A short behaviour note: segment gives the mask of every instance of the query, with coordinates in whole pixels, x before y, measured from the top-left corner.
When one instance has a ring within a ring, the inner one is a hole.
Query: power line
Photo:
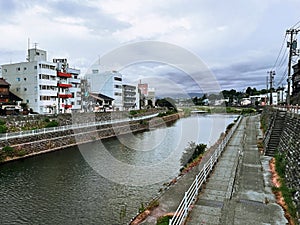
[[[300,20],[289,29],[293,29],[294,27],[294,29],[298,29],[300,27]],[[296,28],[295,27],[299,24],[299,26]]]
[[[288,59],[288,55],[286,54],[287,52],[287,48],[285,48],[285,50],[279,63],[277,67],[279,67],[279,68],[283,66],[284,62],[285,64],[287,59]]]
[[[283,82],[284,81],[285,81],[287,77],[287,73],[288,71],[286,66],[286,69],[281,78],[279,82],[276,83],[276,86],[280,86]]]
[[[272,70],[275,68],[279,58],[281,54],[281,53],[286,41],[287,33],[286,33],[282,43],[281,46],[280,50],[277,57],[275,62],[272,68]]]

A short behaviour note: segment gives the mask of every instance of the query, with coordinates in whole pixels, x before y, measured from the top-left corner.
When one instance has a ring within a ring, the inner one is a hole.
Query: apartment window
[[[2,70],[6,73],[7,71],[7,69]]]
[[[16,70],[19,71],[20,71],[20,67],[17,67]]]
[[[117,96],[122,96],[122,94],[117,92],[115,92],[114,95]]]
[[[29,100],[27,98],[26,103],[29,103]]]
[[[34,66],[34,69],[37,69],[37,66]]]
[[[20,90],[20,88],[16,88],[16,91],[19,92]]]
[[[21,78],[16,78],[16,79],[19,83],[21,80]]]
[[[116,77],[114,77],[114,80],[118,81],[122,81],[122,78]]]
[[[28,70],[26,69],[28,68],[24,67],[24,71]]]
[[[28,79],[25,77],[24,80],[25,81]]]
[[[27,91],[27,88],[24,88],[24,91]]]
[[[119,88],[119,89],[123,87],[120,85],[115,85],[115,88]]]
[[[100,70],[94,69],[92,71],[93,74],[97,74],[99,71]]]
[[[37,102],[37,99],[35,99],[35,102]]]

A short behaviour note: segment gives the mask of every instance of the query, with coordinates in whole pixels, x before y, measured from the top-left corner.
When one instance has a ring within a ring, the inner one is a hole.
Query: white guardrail
[[[54,132],[70,130],[75,129],[90,127],[102,125],[116,124],[117,123],[123,122],[127,122],[139,120],[152,118],[158,116],[158,112],[154,114],[148,115],[147,116],[137,117],[122,119],[106,121],[96,122],[87,123],[75,124],[63,126],[47,128],[38,129],[34,130],[26,131],[14,132],[10,133],[0,134],[0,141],[2,140],[6,140],[14,138],[20,138],[33,135],[44,134]]]
[[[204,165],[200,172],[197,174],[195,179],[188,190],[186,191],[184,196],[173,216],[169,221],[169,225],[181,225],[185,220],[188,214],[190,206],[195,202],[197,196],[200,189],[202,185],[206,180],[208,176],[212,170],[222,152],[223,152],[227,144],[238,126],[242,118],[242,116],[240,116],[238,120],[232,128],[227,134],[223,140],[215,150],[214,152],[208,160]]]
[[[282,111],[286,111],[291,113],[300,114],[300,106],[276,106],[273,108],[278,109]]]

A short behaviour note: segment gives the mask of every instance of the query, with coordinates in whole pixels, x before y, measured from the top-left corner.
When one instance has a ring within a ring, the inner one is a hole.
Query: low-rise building
[[[138,89],[139,89],[141,94],[140,95],[140,108],[150,107],[154,107],[155,105],[155,89],[153,88],[149,88],[149,87],[148,83],[143,83],[140,81],[138,85]]]
[[[96,64],[91,67],[88,71],[85,76],[85,78],[88,82],[89,88],[90,88],[90,92],[95,93],[102,94],[114,99],[113,104],[113,110],[116,111],[123,110],[122,83],[122,74],[117,71],[109,71],[101,72],[100,69],[100,65]]]

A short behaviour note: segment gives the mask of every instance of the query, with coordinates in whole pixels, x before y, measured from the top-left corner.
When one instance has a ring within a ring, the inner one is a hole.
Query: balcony
[[[65,93],[65,94],[62,93],[57,95],[59,96],[57,97],[62,98],[72,98],[72,94]]]
[[[62,107],[66,109],[72,108],[72,105],[70,104],[62,104]]]
[[[71,82],[69,83],[74,83],[79,84],[82,82],[80,81],[82,80],[73,78],[69,80]]]
[[[71,78],[72,76],[72,74],[63,72],[57,71],[57,75],[58,77],[62,77]]]
[[[40,90],[39,93],[39,95],[46,96],[57,96],[57,90]]]
[[[72,87],[72,84],[64,83],[58,83],[57,85],[59,86],[57,87],[66,88]]]

